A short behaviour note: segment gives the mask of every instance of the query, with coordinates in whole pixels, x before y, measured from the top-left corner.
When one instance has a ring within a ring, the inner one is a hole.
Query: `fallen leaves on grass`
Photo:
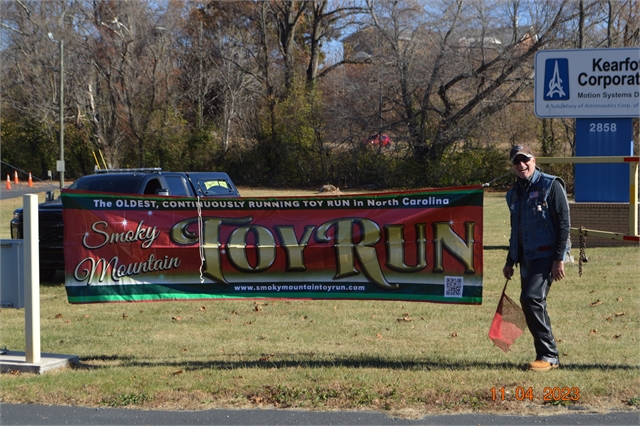
[[[170,318],[174,321],[179,321],[181,320],[181,316],[172,316],[172,318]]]
[[[590,335],[596,335],[598,333],[597,329],[593,329],[590,331]]]
[[[613,314],[615,315],[613,316],[617,317],[624,316],[625,314],[625,312],[618,312]],[[614,318],[610,316],[606,318],[606,321],[612,321],[613,319]]]
[[[599,299],[597,299],[597,300],[589,304],[590,307],[601,305],[603,302]]]
[[[250,401],[255,404],[261,404],[264,402],[264,398],[260,396],[255,396],[255,395],[250,398]]]

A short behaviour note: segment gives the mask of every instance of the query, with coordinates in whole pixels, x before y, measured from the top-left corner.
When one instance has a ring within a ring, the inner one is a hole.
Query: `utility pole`
[[[64,189],[64,174],[65,170],[64,151],[64,40],[58,41],[54,39],[52,33],[47,34],[51,40],[59,44],[60,60],[60,86],[59,109],[59,142],[60,158],[57,164],[57,168],[56,168],[60,175],[60,189]]]
[[[60,129],[59,134],[60,156],[60,163],[57,168],[60,174],[60,189],[64,189],[64,175],[65,171],[64,150],[64,40],[61,39],[59,44],[60,48],[60,94],[59,117],[59,127]]]

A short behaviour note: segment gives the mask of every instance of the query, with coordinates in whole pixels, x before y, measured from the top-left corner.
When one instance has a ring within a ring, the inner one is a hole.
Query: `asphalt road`
[[[415,420],[390,417],[382,413],[370,412],[313,412],[293,410],[277,410],[273,409],[255,410],[154,411],[108,408],[90,408],[59,406],[4,404],[0,404],[0,425],[7,425],[373,425],[441,425],[445,426],[462,425],[630,425],[640,425],[640,410],[600,414],[568,411],[564,414],[531,416],[502,416],[487,414],[434,415]]]
[[[23,195],[35,193],[44,192],[48,190],[58,190],[55,194],[59,194],[59,187],[55,181],[53,185],[47,182],[34,182],[33,187],[29,187],[27,183],[21,181],[17,184],[14,184],[11,180],[11,188],[9,191],[6,187],[6,179],[0,186],[0,199],[7,199],[11,198],[22,197]]]

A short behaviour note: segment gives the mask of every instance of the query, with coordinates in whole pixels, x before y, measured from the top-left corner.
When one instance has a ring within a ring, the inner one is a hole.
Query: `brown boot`
[[[559,364],[557,363],[554,364],[546,361],[541,360],[537,360],[529,364],[529,369],[533,371],[540,372],[545,372],[559,367]]]

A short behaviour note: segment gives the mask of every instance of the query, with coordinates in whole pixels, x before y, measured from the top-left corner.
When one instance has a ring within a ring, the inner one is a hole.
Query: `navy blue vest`
[[[506,199],[509,206],[511,221],[511,230],[509,250],[509,256],[516,264],[523,258],[528,261],[554,255],[556,244],[556,232],[555,225],[552,219],[547,201],[552,184],[557,178],[564,188],[564,182],[558,177],[543,173],[536,169],[529,186],[521,196],[515,184],[507,193]],[[524,250],[518,258],[518,251],[520,244]],[[522,230],[518,228],[522,219]]]

